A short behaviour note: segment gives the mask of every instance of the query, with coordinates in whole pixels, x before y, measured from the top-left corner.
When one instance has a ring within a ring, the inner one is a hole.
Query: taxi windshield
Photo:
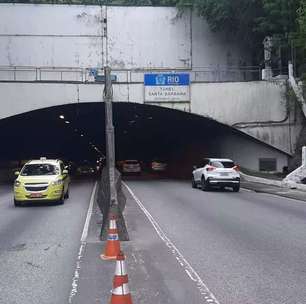
[[[21,172],[21,175],[24,176],[34,176],[51,175],[55,175],[59,173],[59,171],[57,167],[53,165],[49,164],[27,164],[29,165],[25,165],[25,166]]]

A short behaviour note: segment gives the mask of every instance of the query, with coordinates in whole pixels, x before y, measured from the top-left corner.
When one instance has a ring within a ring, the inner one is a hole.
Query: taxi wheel
[[[209,185],[207,181],[206,181],[204,177],[202,177],[201,182],[201,187],[202,191],[208,191],[209,189]]]
[[[22,204],[14,199],[14,206],[16,207],[20,207],[21,205]]]
[[[63,192],[61,197],[59,201],[58,202],[59,205],[63,205],[65,200],[65,196],[64,192]]]
[[[69,188],[68,188],[66,193],[64,197],[65,199],[69,199]]]
[[[240,188],[240,185],[237,185],[233,186],[233,192],[239,192]]]

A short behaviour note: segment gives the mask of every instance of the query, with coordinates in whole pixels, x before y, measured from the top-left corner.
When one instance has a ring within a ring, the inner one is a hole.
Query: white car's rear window
[[[215,161],[211,163],[211,165],[217,168],[233,168],[235,166],[234,162],[228,161]]]

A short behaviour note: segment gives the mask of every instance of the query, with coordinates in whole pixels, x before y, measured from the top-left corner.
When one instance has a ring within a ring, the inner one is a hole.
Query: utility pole
[[[103,97],[105,104],[105,119],[106,141],[106,160],[108,176],[109,186],[110,202],[110,211],[117,215],[118,211],[118,204],[116,187],[115,166],[115,142],[113,121],[112,106],[113,93],[112,88],[111,71],[110,67],[105,66],[104,70],[105,78],[105,84]]]
[[[106,143],[106,171],[107,178],[106,185],[104,183],[104,189],[106,187],[107,191],[106,196],[106,201],[103,203],[107,205],[107,210],[108,214],[103,215],[108,217],[111,215],[115,215],[117,219],[117,225],[119,233],[119,237],[121,241],[128,241],[129,237],[122,212],[125,206],[126,201],[125,197],[122,193],[121,186],[121,182],[120,173],[116,175],[115,164],[115,141],[113,121],[112,104],[113,95],[111,75],[111,69],[107,65],[104,69],[105,83],[104,89],[103,100],[105,104],[105,121]],[[101,239],[106,239],[107,235],[107,225],[103,225],[101,232]]]

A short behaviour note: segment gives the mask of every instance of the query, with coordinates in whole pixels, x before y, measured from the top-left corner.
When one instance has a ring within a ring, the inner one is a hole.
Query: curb
[[[294,189],[295,189],[306,192],[306,185],[293,182],[285,182],[282,180],[275,180],[264,178],[247,175],[247,174],[240,172],[241,175],[246,181],[251,182],[261,183],[263,184],[275,186],[283,188]]]

